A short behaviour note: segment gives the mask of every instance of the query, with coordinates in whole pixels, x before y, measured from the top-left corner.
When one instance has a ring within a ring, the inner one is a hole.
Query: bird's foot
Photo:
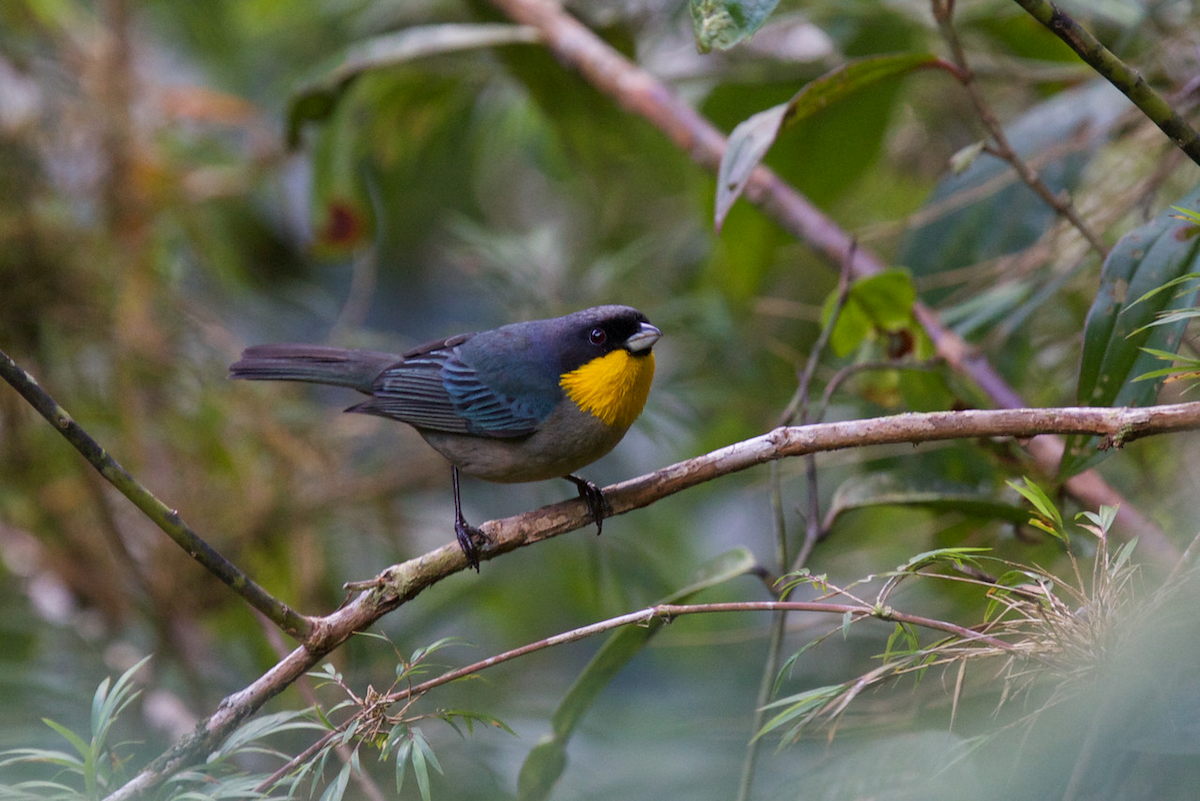
[[[597,526],[597,535],[601,533],[603,520],[606,515],[611,512],[611,508],[601,489],[589,480],[573,475],[563,477],[576,485],[580,498],[584,500]]]
[[[455,530],[457,541],[465,556],[469,566],[479,572],[480,568],[479,549],[492,544],[492,539],[479,528],[468,524],[460,515],[455,522]]]

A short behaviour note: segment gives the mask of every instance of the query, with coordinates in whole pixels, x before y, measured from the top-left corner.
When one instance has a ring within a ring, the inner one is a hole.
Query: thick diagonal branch
[[[728,143],[724,135],[669,88],[619,53],[551,0],[492,0],[493,4],[514,21],[538,29],[544,43],[562,63],[574,69],[622,107],[654,124],[696,163],[715,174]],[[884,269],[884,264],[866,248],[854,247],[852,237],[772,171],[761,165],[753,172],[742,195],[836,267],[848,262],[855,278],[870,275]],[[943,327],[936,313],[919,302],[914,309],[915,316],[933,341],[940,356],[956,371],[970,378],[997,406],[1014,409],[1025,404],[985,357],[955,333]],[[1175,551],[1155,525],[1092,470],[1069,479],[1064,488],[1084,506],[1119,506],[1117,528],[1146,538],[1150,532],[1169,557]],[[1028,442],[1028,450],[1044,473],[1055,473],[1064,447],[1062,441],[1053,437],[1039,437]]]
[[[864,420],[784,427],[604,489],[613,515],[644,507],[669,495],[759,464],[818,452],[882,444],[915,443],[981,437],[1025,438],[1043,433],[1099,435],[1116,445],[1149,435],[1200,429],[1199,402],[1137,409],[1077,408],[990,410],[909,414]],[[313,636],[252,684],[224,700],[216,711],[192,733],[106,800],[123,801],[141,797],[169,776],[200,759],[271,698],[280,693],[343,642],[442,579],[467,567],[466,557],[454,541],[437,549],[384,571],[374,580],[357,587],[365,590],[352,602],[326,617],[314,619]],[[582,500],[574,499],[508,518],[482,524],[494,544],[480,556],[484,560],[591,524],[594,518]],[[1152,556],[1162,557],[1171,544],[1152,535],[1139,543]]]

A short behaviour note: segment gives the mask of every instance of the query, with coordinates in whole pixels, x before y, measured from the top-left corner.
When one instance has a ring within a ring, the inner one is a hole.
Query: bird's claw
[[[575,484],[578,490],[579,496],[586,504],[597,526],[597,534],[602,533],[602,526],[604,517],[611,512],[611,508],[601,489],[596,484],[577,476],[569,475],[564,478]]]
[[[469,566],[479,572],[480,568],[479,549],[491,544],[491,538],[479,528],[469,524],[460,516],[455,522],[455,530],[457,541],[465,556]]]

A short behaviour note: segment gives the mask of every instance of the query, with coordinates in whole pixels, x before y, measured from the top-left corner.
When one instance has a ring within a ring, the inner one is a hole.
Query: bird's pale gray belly
[[[561,404],[532,434],[522,438],[502,439],[421,430],[421,435],[429,444],[463,472],[482,479],[504,483],[528,482],[563,477],[600,458],[613,449],[626,433],[627,428],[610,428],[597,418],[567,401]]]

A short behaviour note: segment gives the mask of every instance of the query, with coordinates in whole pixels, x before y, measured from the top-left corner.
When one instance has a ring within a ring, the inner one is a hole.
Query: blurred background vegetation
[[[352,400],[335,391],[226,382],[225,369],[247,343],[302,340],[396,351],[433,337],[615,301],[640,307],[664,332],[649,408],[618,450],[586,471],[599,484],[624,479],[773,428],[794,392],[837,272],[744,201],[734,206],[718,236],[711,226],[715,180],[642,120],[627,114],[536,45],[518,43],[423,55],[362,73],[320,108],[292,104],[345,63],[353,45],[418,25],[502,21],[487,4],[438,0],[204,0],[8,0],[0,6],[0,347],[32,373],[99,442],[224,553],[294,608],[319,615],[343,602],[343,585],[450,541],[449,469],[406,427],[339,412]],[[136,712],[122,719],[135,767],[275,662],[286,643],[111,490],[14,392],[0,393],[0,748],[63,744],[42,717],[84,731],[96,683],[153,653]],[[996,161],[982,155],[964,175],[950,176],[950,157],[984,136],[963,90],[941,71],[923,71],[876,84],[785,133],[766,161],[884,260],[911,271],[922,298],[998,367],[1031,406],[1072,404],[1085,320],[1102,259]],[[650,603],[685,585],[701,565],[737,545],[776,565],[769,473],[765,468],[726,478],[613,520],[598,539],[587,530],[512,553],[438,585],[377,627],[405,654],[444,636],[463,640],[434,659],[453,666]],[[558,798],[733,798],[768,646],[765,615],[680,618],[658,636],[608,687],[572,742]],[[1145,118],[1011,1],[960,2],[954,21],[984,92],[1015,146],[1055,191],[1067,191],[1108,245],[1192,189],[1198,172]],[[683,3],[576,3],[573,12],[727,131],[847,60],[874,54],[947,50],[923,0],[784,1],[765,28],[739,49],[699,55]],[[851,798],[903,793],[914,766],[989,725],[999,688],[984,667],[952,733],[949,677],[903,682],[858,702],[830,746],[821,732],[776,752],[769,736],[758,769],[761,796]],[[501,798],[515,794],[517,769],[598,642],[585,641],[508,664],[437,693],[430,706],[473,709],[503,720],[517,736],[481,727],[465,739],[438,723],[424,726],[446,775],[433,777],[435,797]],[[1019,562],[1068,569],[1058,542],[976,508],[870,503],[839,516],[809,566],[843,584],[934,547],[980,545]],[[966,442],[832,454],[819,459],[822,510],[835,493],[889,478],[1019,505],[1004,481],[1033,470],[1013,446]],[[1080,2],[1063,5],[1187,112],[1194,106],[1200,29],[1192,2]],[[1200,520],[1191,437],[1135,443],[1100,469],[1183,548]],[[936,364],[931,370],[865,372],[836,391],[829,419],[988,404],[976,388]],[[847,680],[885,649],[886,626],[856,628],[803,655],[781,681],[783,693]],[[471,481],[464,493],[471,521],[507,516],[572,494],[557,483],[498,488]],[[389,685],[396,656],[384,642],[358,637],[332,658],[352,688]],[[979,598],[949,584],[906,591],[902,603],[946,619],[978,620]],[[779,466],[783,515],[793,542],[804,533],[805,479],[800,462]],[[845,364],[887,356],[887,337],[823,359],[819,386]],[[703,594],[702,600],[769,599],[760,581],[746,576]],[[1061,798],[1079,749],[1056,762],[1044,748],[1045,787]],[[839,621],[794,616],[785,648],[792,650]],[[945,797],[959,797],[986,773],[949,774]],[[1196,737],[1171,740],[1185,776],[1197,751]],[[272,708],[299,708],[310,701],[291,689]],[[1153,785],[1162,775],[1144,767],[1127,773]],[[1044,731],[1030,742],[1065,742]]]

